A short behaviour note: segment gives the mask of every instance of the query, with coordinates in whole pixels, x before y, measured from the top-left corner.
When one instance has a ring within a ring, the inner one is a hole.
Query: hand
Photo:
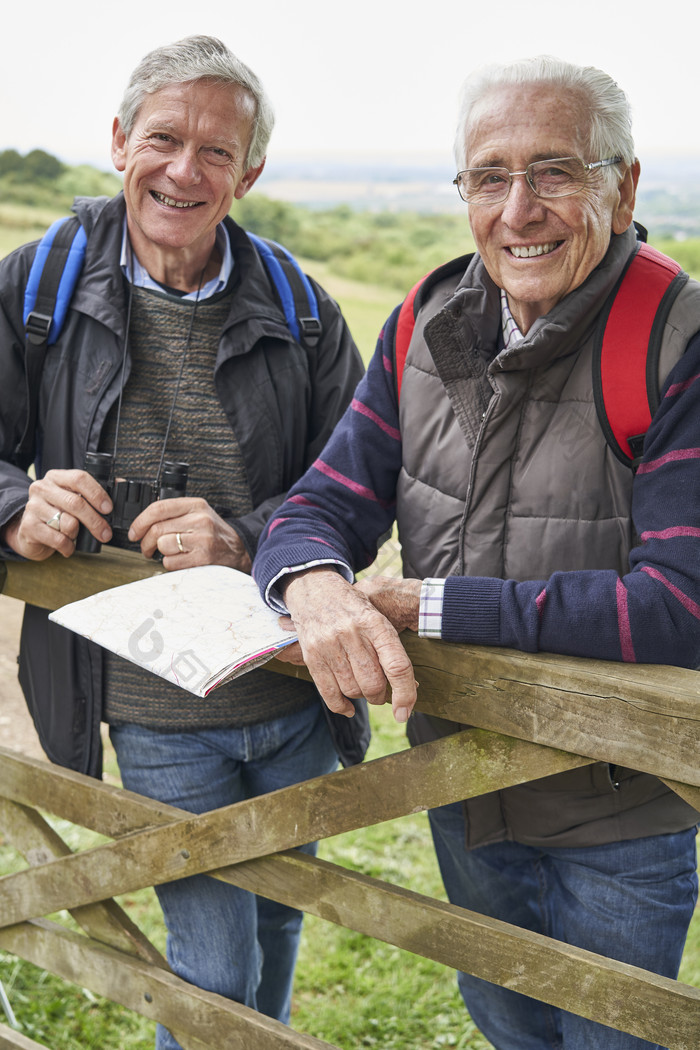
[[[391,687],[393,713],[397,722],[406,722],[416,701],[416,685],[412,666],[393,625],[372,603],[369,597],[360,589],[351,585],[336,571],[321,567],[294,574],[284,586],[284,598],[298,636],[303,658],[327,706],[335,712],[351,716],[355,709],[348,698],[364,696],[370,704],[380,705],[385,702],[387,682]],[[287,662],[297,662],[294,652],[286,653]]]
[[[354,584],[354,588],[367,596],[374,607],[388,619],[398,632],[409,629],[417,633],[419,625],[420,594],[422,584],[420,580],[379,576],[365,577]]]
[[[99,483],[84,470],[70,470],[51,470],[42,478],[32,483],[28,491],[28,500],[23,511],[8,522],[4,530],[4,542],[18,554],[30,560],[43,561],[56,551],[68,558],[75,552],[75,542],[81,523],[99,542],[108,542],[112,535],[111,528],[101,515],[111,513],[113,501]],[[57,521],[58,528],[47,525],[52,518]]]
[[[238,533],[222,519],[204,499],[193,497],[179,497],[154,501],[132,523],[128,536],[130,541],[140,543],[142,552],[147,558],[151,558],[157,549],[163,556],[163,568],[172,570],[204,565],[227,565],[249,574],[251,569],[251,560]]]
[[[300,643],[295,641],[279,650],[275,654],[275,659],[281,662],[289,663],[296,666],[306,666]],[[279,616],[278,621],[279,625],[282,629],[291,633],[296,633],[296,627],[290,616]]]

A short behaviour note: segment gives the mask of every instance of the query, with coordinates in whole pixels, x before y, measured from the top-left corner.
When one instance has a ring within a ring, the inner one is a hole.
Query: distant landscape
[[[379,160],[352,157],[342,158],[321,157],[277,158],[272,157],[259,183],[261,192],[272,198],[316,209],[330,208],[343,204],[357,210],[413,211],[427,213],[445,213],[465,217],[465,209],[452,183],[455,174],[450,157]],[[693,156],[642,157],[642,170],[637,201],[638,218],[655,237],[671,238],[700,237],[700,154]]]
[[[254,191],[233,206],[236,220],[252,231],[282,242],[299,257],[341,278],[403,292],[428,270],[450,258],[472,250],[465,207],[452,184],[454,173],[450,159],[418,156],[410,159],[351,157],[271,157]],[[122,185],[118,176],[86,165],[71,167],[40,149],[23,156],[13,150],[0,151],[0,255],[41,233],[54,217],[67,213],[75,195],[115,194]],[[693,276],[700,276],[700,155],[646,159],[643,164],[635,217],[649,230],[649,241],[676,258]]]

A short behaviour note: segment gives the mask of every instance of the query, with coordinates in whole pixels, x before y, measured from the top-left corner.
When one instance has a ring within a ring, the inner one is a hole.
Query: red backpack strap
[[[601,313],[594,347],[593,368],[594,397],[599,420],[606,439],[616,457],[628,466],[635,467],[641,457],[643,440],[659,401],[658,366],[663,330],[673,301],[688,277],[677,263],[649,245],[641,243]]]
[[[415,319],[429,289],[437,282],[445,277],[464,272],[475,254],[473,253],[452,260],[430,271],[415,284],[401,305],[394,330],[394,371],[397,395],[397,401],[400,397],[403,373],[407,354],[415,326]]]
[[[397,400],[400,400],[402,380],[407,353],[415,325],[415,313],[414,306],[417,295],[429,274],[425,274],[413,287],[401,305],[396,324],[394,361],[397,396]]]

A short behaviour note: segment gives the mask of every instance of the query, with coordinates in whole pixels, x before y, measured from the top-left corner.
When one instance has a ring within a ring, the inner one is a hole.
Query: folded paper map
[[[295,641],[296,636],[280,628],[278,616],[263,603],[256,585],[250,576],[224,566],[204,566],[164,573],[100,592],[51,612],[49,619],[77,633],[201,697],[225,681],[232,679],[271,659],[279,650]]]

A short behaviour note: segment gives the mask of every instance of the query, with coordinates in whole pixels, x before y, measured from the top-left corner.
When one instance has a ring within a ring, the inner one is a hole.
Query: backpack
[[[642,239],[605,304],[596,327],[592,368],[594,397],[598,418],[607,443],[616,457],[635,471],[641,458],[644,437],[659,403],[658,363],[664,326],[675,298],[689,277],[676,262],[644,242],[646,231],[638,225],[638,234]],[[400,400],[402,375],[416,317],[430,290],[438,281],[464,271],[474,254],[458,258],[434,270],[415,285],[400,308],[395,327],[394,350],[396,392]]]
[[[47,348],[58,340],[70,303],[71,297],[83,265],[87,236],[76,216],[56,220],[39,243],[25,289],[23,317],[26,338],[25,373],[27,392],[28,416],[23,436],[15,451],[18,461],[26,469],[34,460],[34,440],[39,386]],[[307,350],[315,346],[322,334],[317,298],[310,282],[292,255],[283,246],[245,231],[261,258],[292,337]],[[371,734],[367,701],[353,700],[356,712],[352,719],[337,714],[320,704],[342,766],[361,763],[368,748]],[[91,766],[55,753],[50,739],[40,732],[43,746],[56,762],[99,777],[99,745]],[[28,704],[33,691],[22,682]]]
[[[59,219],[49,228],[40,241],[29,273],[24,296],[23,321],[25,328],[25,381],[28,410],[23,435],[15,450],[16,461],[25,470],[33,462],[35,451],[35,434],[39,387],[47,348],[57,341],[64,323],[74,289],[83,265],[87,241],[85,230],[76,215]],[[283,246],[245,231],[259,254],[290,332],[294,339],[307,349],[315,346],[322,333],[317,300],[312,285],[292,255]]]

